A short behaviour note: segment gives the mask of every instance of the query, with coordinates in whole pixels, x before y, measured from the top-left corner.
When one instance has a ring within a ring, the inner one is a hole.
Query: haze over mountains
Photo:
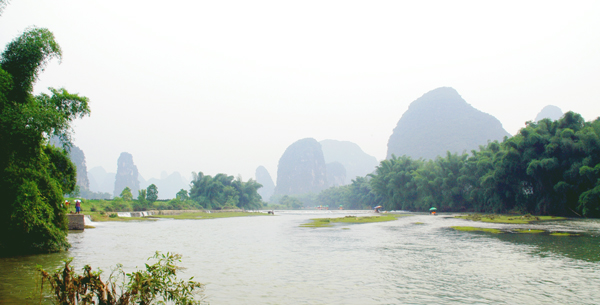
[[[454,88],[442,87],[430,91],[411,103],[408,110],[403,114],[388,141],[388,159],[393,154],[397,156],[406,155],[416,159],[420,158],[429,159],[445,155],[447,151],[458,153],[469,152],[490,141],[502,141],[504,137],[510,136],[495,117],[477,110],[466,102]],[[264,186],[258,191],[264,201],[268,201],[272,195],[290,195],[310,193],[317,193],[329,187],[349,184],[357,177],[363,177],[374,171],[379,162],[376,158],[367,154],[355,143],[328,139],[319,142],[312,138],[305,138],[292,143],[280,158],[277,171],[277,185],[264,165],[257,168],[255,173],[256,181]],[[106,172],[102,167],[96,167],[89,170],[89,189],[94,192],[110,193],[117,197],[125,186],[130,187],[135,198],[138,189],[145,188],[151,184],[157,185],[160,199],[171,199],[181,189],[189,189],[189,181],[178,172],[174,172],[170,175],[163,171],[160,178],[151,178],[147,181],[139,174],[130,154],[123,152],[118,161],[119,174]],[[536,118],[536,122],[542,118],[558,119],[563,113],[557,106],[545,106]],[[85,156],[75,150],[74,161],[85,166]],[[86,183],[83,178],[81,183]]]
[[[389,139],[387,157],[406,155],[415,159],[423,158],[430,159],[445,155],[447,151],[458,153],[468,152],[494,140],[502,141],[504,137],[510,137],[509,133],[504,130],[501,123],[493,116],[475,109],[462,98],[455,89],[448,87],[442,87],[430,91],[410,104],[409,109],[403,114]]]
[[[535,123],[545,118],[548,118],[554,121],[557,120],[562,117],[564,113],[562,111],[559,107],[552,105],[548,105],[543,108],[538,114],[535,119]]]

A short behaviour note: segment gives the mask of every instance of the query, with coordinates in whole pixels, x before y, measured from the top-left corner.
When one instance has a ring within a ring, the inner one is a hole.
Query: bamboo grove
[[[468,154],[451,154],[432,160],[414,160],[407,156],[397,157],[382,161],[373,174],[369,175],[372,191],[381,198],[380,202],[387,210],[406,210],[425,211],[434,206],[443,211],[467,211],[493,213],[515,212],[542,215],[552,215],[600,217],[600,119],[586,123],[578,113],[569,112],[556,122],[546,119],[536,122],[529,122],[513,137],[504,139],[503,143],[491,142]]]

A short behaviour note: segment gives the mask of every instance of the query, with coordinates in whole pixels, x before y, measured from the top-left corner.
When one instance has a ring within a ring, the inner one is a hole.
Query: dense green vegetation
[[[198,205],[198,207],[208,209],[233,208],[249,209],[250,210],[262,208],[263,204],[261,198],[257,191],[262,185],[251,179],[245,183],[240,178],[236,179],[232,176],[228,176],[221,173],[212,177],[199,172],[198,174],[194,173],[189,194],[190,199]]]
[[[557,121],[545,119],[536,123],[530,122],[513,137],[505,139],[502,143],[492,142],[469,155],[448,154],[433,160],[414,160],[405,156],[382,161],[370,181],[374,193],[382,197],[382,205],[389,210],[407,210],[426,211],[433,205],[441,211],[469,211],[491,213],[517,212],[522,214],[600,217],[600,120],[585,122],[579,114],[569,112]]]
[[[48,140],[49,136],[56,136],[64,143],[70,143],[70,123],[75,119],[89,114],[88,99],[71,93],[64,89],[49,88],[51,95],[43,93],[37,96],[32,95],[33,86],[40,72],[52,58],[61,59],[61,50],[50,31],[42,28],[31,28],[8,44],[0,59],[0,151],[0,192],[2,196],[0,209],[0,255],[20,253],[29,253],[59,251],[69,247],[66,237],[67,230],[66,209],[63,203],[63,194],[74,192],[76,183],[76,170],[64,149],[49,145]]]

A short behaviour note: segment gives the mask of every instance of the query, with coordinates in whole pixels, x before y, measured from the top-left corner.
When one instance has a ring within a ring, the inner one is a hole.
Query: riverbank
[[[207,219],[233,217],[258,216],[268,216],[269,214],[261,212],[251,212],[238,209],[233,210],[152,210],[140,212],[108,212],[102,211],[86,212],[86,215],[90,215],[92,221],[96,222],[119,221],[154,221],[160,218],[183,219]],[[137,216],[123,216],[125,215],[135,215]],[[146,216],[138,216],[136,215],[144,215]]]
[[[214,211],[186,211],[182,213],[165,213],[161,213],[149,216],[147,218],[159,218],[182,219],[211,219],[220,218],[237,217],[260,216],[272,216],[272,214],[265,213],[261,212],[251,212],[240,210],[216,210]]]

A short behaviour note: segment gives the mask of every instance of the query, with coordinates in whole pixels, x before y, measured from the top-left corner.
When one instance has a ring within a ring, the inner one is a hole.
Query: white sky
[[[131,153],[142,176],[146,179],[177,171],[188,177],[192,171],[213,175],[220,172],[249,179],[259,165],[265,165],[275,181],[279,158],[290,144],[302,138],[331,139],[355,142],[367,153],[382,161],[386,155],[388,138],[410,103],[432,89],[443,86],[454,87],[473,107],[497,117],[509,133],[514,134],[548,104],[580,113],[588,121],[600,116],[600,1],[375,1],[242,1],[12,0],[0,18],[0,46],[4,46],[30,26],[46,27],[53,32],[63,51],[63,63],[51,62],[36,85],[36,94],[49,87],[62,87],[90,98],[92,115],[74,123],[75,143],[85,152],[88,169],[101,165],[109,172],[116,172],[117,159],[122,151]]]

